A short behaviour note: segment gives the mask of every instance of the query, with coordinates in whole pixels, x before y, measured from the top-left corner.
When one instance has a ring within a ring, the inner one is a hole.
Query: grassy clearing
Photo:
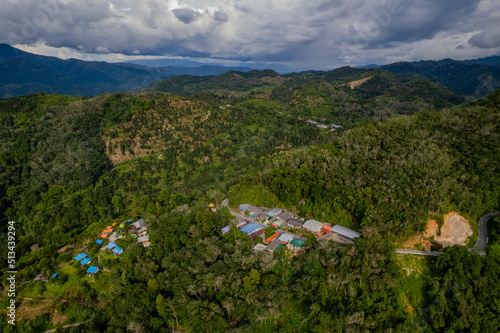
[[[277,197],[263,186],[257,185],[247,185],[239,184],[230,188],[228,194],[230,201],[231,206],[235,207],[241,204],[246,203],[256,206],[279,207],[284,207]]]
[[[403,277],[400,281],[400,293],[401,300],[410,314],[413,314],[414,309],[423,307],[425,303],[425,297],[428,280],[430,273],[430,262],[436,258],[430,257],[398,254],[400,255],[396,255],[396,261],[402,272]]]

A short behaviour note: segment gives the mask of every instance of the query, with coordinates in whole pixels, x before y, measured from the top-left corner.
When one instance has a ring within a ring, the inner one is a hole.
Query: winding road
[[[481,249],[479,250],[484,250],[487,244],[488,237],[487,232],[487,223],[490,218],[500,215],[500,212],[494,212],[482,216],[479,220],[478,225],[478,237],[477,241],[474,246],[476,248]]]

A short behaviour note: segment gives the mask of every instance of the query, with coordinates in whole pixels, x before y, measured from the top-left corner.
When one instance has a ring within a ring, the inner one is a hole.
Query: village
[[[137,221],[128,220],[123,222],[117,226],[118,223],[114,223],[104,229],[100,234],[100,239],[95,240],[95,243],[100,246],[100,251],[111,254],[116,258],[123,254],[126,250],[125,246],[120,244],[120,239],[124,239],[127,233],[138,242],[137,243],[145,248],[149,248],[150,244],[148,232],[148,228],[143,219],[137,219]],[[88,276],[93,277],[101,270],[100,260],[98,255],[97,259],[91,257],[85,252],[87,249],[87,245],[83,245],[79,250],[80,252],[73,259],[83,267]],[[45,274],[40,274],[35,276],[34,281],[49,282],[49,276]],[[57,278],[58,273],[53,273],[50,278]]]
[[[306,244],[308,235],[312,234],[319,240],[332,240],[339,243],[352,244],[356,238],[361,237],[360,233],[340,225],[325,223],[312,219],[306,220],[296,216],[291,212],[278,208],[269,208],[262,206],[255,206],[248,204],[242,204],[238,206],[240,213],[234,211],[227,206],[228,201],[226,198],[225,204],[234,218],[229,225],[221,229],[222,236],[229,234],[235,228],[244,233],[252,241],[254,253],[266,250],[272,252],[284,248],[289,256],[299,255]],[[106,227],[95,241],[103,255],[111,254],[115,259],[121,255],[136,241],[138,245],[148,249],[151,245],[148,232],[148,226],[143,219],[139,218],[135,222],[128,220],[121,223],[114,223]],[[87,245],[83,245],[79,250],[78,254],[73,258],[85,271],[88,276],[93,277],[102,269],[109,271],[101,266],[99,253],[96,258],[92,258],[86,253]],[[49,275],[40,274],[34,277],[34,281],[49,282]],[[128,233],[135,241],[126,248],[126,243],[122,241]],[[214,204],[210,203],[209,207],[212,211],[216,211]],[[51,274],[51,278],[57,278],[58,273]]]
[[[319,128],[325,129],[330,127],[324,124],[319,123],[316,121],[309,119],[306,120],[302,117],[298,120],[305,121],[310,124],[315,125]],[[331,131],[335,131],[337,129],[341,129],[342,127],[341,125],[333,124],[330,125],[331,129]]]
[[[293,255],[300,253],[306,243],[308,233],[312,233],[318,240],[327,239],[346,244],[352,244],[356,238],[361,237],[360,233],[340,225],[334,225],[327,223],[323,223],[313,219],[305,220],[295,216],[292,212],[284,211],[280,208],[275,208],[271,209],[266,207],[253,206],[249,204],[242,204],[238,206],[241,214],[233,211],[228,207],[231,214],[236,218],[232,220],[232,224],[221,229],[223,235],[227,234],[235,227],[247,235],[254,245],[252,249],[256,252],[266,250],[273,252],[284,247]]]

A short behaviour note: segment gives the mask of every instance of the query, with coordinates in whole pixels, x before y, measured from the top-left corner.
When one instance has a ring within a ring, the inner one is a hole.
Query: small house
[[[268,244],[272,242],[275,239],[281,235],[279,234],[281,233],[277,232],[275,233],[266,239],[266,243],[268,243]]]
[[[79,261],[85,258],[86,256],[87,258],[87,254],[83,253],[81,253],[77,255],[74,259],[77,261]]]
[[[281,214],[277,215],[277,217],[276,218],[283,222],[282,223],[287,221],[294,217],[294,214],[290,212],[283,212]]]
[[[269,218],[273,218],[278,215],[282,213],[282,209],[280,208],[275,208],[271,210],[267,213],[267,215]]]
[[[292,227],[297,229],[303,226],[304,222],[305,221],[296,218],[292,218],[285,222],[287,223],[282,226],[287,227]]]
[[[272,252],[274,252],[278,246],[278,245],[282,244],[281,243],[278,238],[275,238],[271,243],[267,245],[266,249]]]
[[[85,265],[91,262],[91,258],[88,257],[84,259],[80,262],[82,264],[80,265]]]
[[[292,239],[293,241],[294,235],[288,233],[284,233],[278,238],[281,243],[288,244]]]
[[[222,235],[224,235],[230,232],[230,230],[229,226],[227,226],[221,229],[222,233]]]
[[[110,242],[106,247],[107,250],[111,250],[117,246],[117,244],[113,242]]]
[[[320,231],[324,224],[318,221],[311,219],[312,220],[307,220],[303,225],[302,227],[307,230],[312,232],[316,234],[317,233]]]
[[[90,266],[87,270],[86,272],[91,276],[93,277],[99,270],[99,267],[95,266]]]

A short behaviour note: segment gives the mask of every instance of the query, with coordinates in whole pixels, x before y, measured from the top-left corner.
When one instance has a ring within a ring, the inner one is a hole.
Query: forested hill
[[[455,91],[469,96],[480,97],[485,96],[500,88],[500,65],[499,61],[500,57],[489,57],[480,59],[464,61],[459,61],[448,59],[437,61],[401,62],[385,65],[378,68],[387,70],[394,73],[407,77],[416,78],[423,78],[435,81],[450,88]]]
[[[249,332],[270,331],[296,332],[395,331],[498,331],[500,327],[496,298],[500,291],[500,232],[494,232],[484,256],[475,255],[463,247],[447,248],[439,259],[416,261],[395,255],[393,243],[422,230],[430,213],[438,217],[454,209],[469,218],[472,224],[482,214],[500,208],[500,91],[480,100],[453,107],[463,97],[428,81],[404,79],[384,71],[368,71],[345,68],[317,79],[298,74],[286,81],[262,85],[266,90],[251,94],[252,87],[238,91],[211,90],[183,98],[163,92],[118,93],[89,98],[39,94],[0,101],[0,218],[15,220],[16,243],[17,297],[19,318],[15,332],[42,332],[62,323],[80,323],[81,332],[157,332],[179,330],[202,332]],[[220,231],[233,218],[220,202],[228,197],[231,207],[241,203],[282,207],[302,217],[343,225],[363,232],[353,245],[343,245],[303,234],[307,241],[304,251],[294,257],[284,249],[254,253],[252,240],[234,227],[225,237]],[[147,222],[152,247],[143,249],[130,234],[116,241],[126,251],[117,257],[96,243],[105,227],[140,218]],[[85,267],[73,259],[84,250],[101,269],[95,276],[86,276]],[[281,78],[272,73],[253,72],[252,79]],[[60,274],[46,282],[32,281],[37,274]],[[1,309],[0,328],[12,332]],[[308,118],[329,124],[340,124],[342,128],[307,123]],[[6,239],[8,223],[1,223],[0,230]],[[207,204],[214,203],[218,211],[212,212]],[[6,246],[0,255],[6,258]],[[4,292],[2,302],[9,302]]]

